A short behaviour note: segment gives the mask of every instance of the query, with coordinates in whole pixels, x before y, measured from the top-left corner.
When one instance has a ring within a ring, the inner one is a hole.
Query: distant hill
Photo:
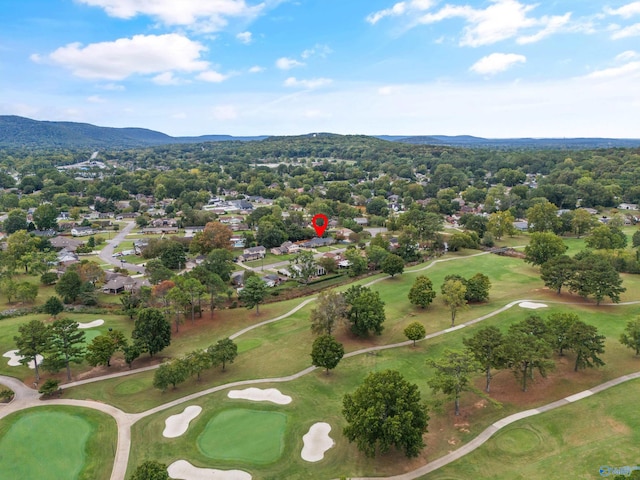
[[[465,135],[459,136],[433,135],[429,136],[390,137],[396,142],[414,144],[443,145],[457,147],[476,148],[480,147],[510,149],[516,148],[545,149],[587,149],[621,147],[632,148],[640,146],[640,139],[585,138],[522,138],[500,139],[490,139]]]
[[[141,128],[121,128],[101,127],[85,123],[40,121],[17,116],[0,116],[0,148],[131,148],[150,147],[171,144],[179,144],[230,141],[257,141],[266,139],[279,140],[286,138],[300,139],[340,137],[340,135],[321,132],[294,137],[249,136],[237,137],[229,135],[210,135],[186,137],[173,137],[160,132]],[[461,136],[432,135],[426,136],[400,136],[380,135],[374,137],[381,140],[409,144],[460,147],[467,148],[530,149],[584,149],[622,147],[640,147],[640,139],[578,138],[535,138],[489,139],[465,135]],[[350,136],[353,140],[365,136]]]
[[[0,116],[0,147],[98,148],[130,148],[155,146],[168,144],[187,143],[198,143],[210,141],[227,141],[238,140],[243,141],[263,139],[267,136],[255,137],[235,137],[227,135],[209,135],[194,137],[172,137],[163,133],[143,128],[121,128],[101,127],[84,123],[39,121],[17,116]]]

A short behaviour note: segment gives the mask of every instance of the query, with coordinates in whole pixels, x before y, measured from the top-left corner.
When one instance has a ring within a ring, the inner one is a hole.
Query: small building
[[[275,255],[294,254],[300,252],[300,246],[289,241],[283,243],[280,247],[274,247],[269,251]]]
[[[84,227],[76,226],[71,229],[71,232],[72,236],[77,237],[93,235],[95,233],[92,227]]]
[[[639,209],[638,204],[625,203],[621,203],[618,207],[619,210],[637,210]]]
[[[57,236],[50,239],[50,244],[51,242],[52,247],[58,250],[66,249],[68,251],[75,251],[79,246],[83,245],[83,241],[73,238],[65,236]]]
[[[261,259],[266,256],[266,247],[262,246],[253,247],[247,248],[243,250],[242,261],[249,261]]]

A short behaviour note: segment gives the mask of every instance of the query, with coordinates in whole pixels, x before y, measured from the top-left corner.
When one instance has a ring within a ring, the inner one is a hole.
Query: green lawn
[[[0,421],[0,470],[3,478],[15,480],[74,480],[78,479],[95,480],[110,478],[116,446],[116,422],[106,415],[93,410],[68,407],[38,407],[13,414]]]
[[[634,380],[570,405],[514,423],[499,432],[484,445],[464,458],[422,478],[431,480],[480,479],[494,480],[524,478],[532,480],[555,478],[594,479],[601,478],[599,471],[600,466],[620,467],[638,465],[638,444],[640,440],[640,418],[637,414],[636,398],[640,395],[640,381]]]
[[[197,439],[197,445],[199,449],[205,456],[214,460],[236,461],[251,464],[264,464],[273,463],[282,455],[284,444],[283,438],[287,421],[287,415],[279,412],[254,410],[237,408],[222,411],[206,423],[204,430]]]

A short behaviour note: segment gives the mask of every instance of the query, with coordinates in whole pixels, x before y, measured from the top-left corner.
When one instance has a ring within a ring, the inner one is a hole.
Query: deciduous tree
[[[381,268],[383,272],[393,277],[397,274],[402,274],[404,270],[404,260],[400,256],[393,254],[389,254],[382,260],[381,264]]]
[[[321,335],[313,341],[311,356],[313,365],[318,367],[325,368],[328,375],[330,369],[334,369],[338,364],[344,355],[344,346],[336,340],[332,335]]]
[[[413,346],[416,347],[416,342],[424,337],[426,333],[425,327],[421,323],[417,322],[411,322],[404,330],[404,334],[408,339],[413,341]]]
[[[132,337],[136,346],[142,351],[146,351],[152,356],[171,344],[171,327],[165,316],[161,310],[154,308],[146,308],[139,312],[138,317],[135,321],[132,333]]]
[[[222,365],[222,370],[224,371],[227,363],[233,363],[238,354],[237,345],[228,337],[221,340],[218,340],[216,344],[210,346],[207,350],[211,358],[214,365]]]
[[[441,292],[443,301],[449,308],[451,315],[451,326],[455,326],[455,320],[457,312],[468,308],[466,296],[466,286],[461,281],[453,279],[446,280],[442,286]]]
[[[546,286],[556,291],[557,294],[560,295],[562,287],[570,284],[574,276],[577,269],[577,262],[572,258],[566,255],[560,255],[551,258],[541,265],[541,278]]]
[[[433,289],[433,285],[431,280],[427,277],[422,275],[417,277],[409,292],[408,297],[411,303],[424,309],[430,305],[437,294]]]
[[[375,456],[376,452],[385,453],[392,447],[402,450],[407,457],[416,457],[424,447],[423,435],[426,431],[429,418],[426,406],[421,400],[417,385],[408,382],[398,371],[386,370],[386,371],[370,373],[365,379],[362,385],[351,394],[346,394],[343,399],[343,411],[347,424],[343,431],[349,442],[355,442],[359,450],[369,457]]]
[[[576,271],[570,283],[570,290],[576,292],[583,297],[593,296],[596,300],[596,304],[599,305],[605,297],[609,297],[614,304],[620,302],[620,294],[626,291],[626,288],[622,287],[622,280],[619,274],[611,264],[608,259],[596,254],[588,252],[582,252],[576,256],[577,262]]]
[[[530,243],[524,248],[525,256],[525,262],[535,265],[542,265],[553,257],[557,257],[565,253],[568,247],[564,243],[562,239],[557,235],[551,232],[535,232],[531,234]]]
[[[317,335],[331,335],[335,329],[338,323],[344,321],[346,318],[347,307],[345,299],[343,295],[333,290],[325,290],[318,295],[317,307],[310,311],[311,328],[312,332]]]
[[[372,332],[377,335],[381,334],[384,327],[382,325],[385,320],[384,302],[380,298],[379,293],[373,291],[369,288],[358,285],[353,285],[343,294],[348,307],[347,312],[347,318],[351,325],[351,331],[358,336],[364,336]]]
[[[262,279],[257,276],[251,276],[246,280],[243,288],[239,295],[239,299],[243,302],[247,309],[251,309],[256,306],[256,315],[259,315],[259,304],[262,303],[266,295],[266,284]]]

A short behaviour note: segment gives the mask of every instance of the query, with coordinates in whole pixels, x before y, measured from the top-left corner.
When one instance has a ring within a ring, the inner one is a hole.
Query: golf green
[[[287,415],[279,412],[261,411],[245,409],[230,409],[222,412],[211,419],[202,433],[197,440],[197,444],[201,452],[206,456],[213,459],[239,461],[257,464],[265,464],[274,462],[282,455],[284,444],[284,434],[287,422]]]
[[[93,425],[80,416],[69,413],[41,409],[37,408],[20,417],[0,439],[0,470],[3,478],[18,480],[52,480],[77,479],[85,463],[86,444],[94,429]]]

